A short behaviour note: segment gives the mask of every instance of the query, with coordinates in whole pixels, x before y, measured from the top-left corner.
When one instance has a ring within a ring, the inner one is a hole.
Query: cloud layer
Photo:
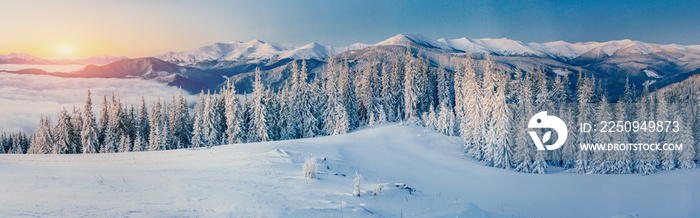
[[[141,102],[141,96],[145,96],[149,108],[159,96],[169,102],[181,89],[156,82],[136,79],[113,79],[91,78],[64,78],[41,75],[21,75],[5,73],[0,73],[0,131],[21,131],[33,134],[38,127],[39,121],[42,114],[50,116],[54,122],[58,112],[64,107],[71,112],[74,105],[83,110],[88,89],[92,91],[93,111],[99,117],[99,111],[102,101],[102,96],[107,95],[109,100],[112,92],[121,97],[122,104],[140,106]],[[195,102],[197,95],[191,95],[183,91],[190,104]]]
[[[70,72],[75,71],[81,69],[87,65],[39,65],[17,64],[0,64],[0,70],[11,71],[15,71],[25,69],[39,69],[43,70],[47,72]]]

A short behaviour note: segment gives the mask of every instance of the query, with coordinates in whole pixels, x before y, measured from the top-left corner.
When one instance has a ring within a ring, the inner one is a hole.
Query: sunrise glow
[[[72,55],[76,52],[76,47],[70,44],[60,44],[62,45],[57,45],[55,50],[57,57],[68,57]]]

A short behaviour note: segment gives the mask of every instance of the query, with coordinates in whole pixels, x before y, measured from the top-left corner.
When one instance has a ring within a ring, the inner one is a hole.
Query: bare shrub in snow
[[[377,195],[381,194],[383,190],[383,186],[381,184],[377,184],[379,185],[374,189],[372,193],[374,194],[372,195]]]
[[[316,165],[315,158],[310,158],[306,160],[303,166],[304,177],[308,179],[315,179],[316,177],[316,172],[317,168]]]

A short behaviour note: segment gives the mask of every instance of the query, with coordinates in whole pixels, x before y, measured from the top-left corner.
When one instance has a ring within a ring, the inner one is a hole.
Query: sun
[[[74,45],[70,44],[58,44],[60,45],[56,45],[55,50],[56,55],[60,57],[70,57],[74,55],[76,51],[76,47]]]

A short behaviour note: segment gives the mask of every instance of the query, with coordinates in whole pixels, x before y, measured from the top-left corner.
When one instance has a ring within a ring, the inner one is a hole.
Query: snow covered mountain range
[[[571,43],[560,41],[541,43],[526,43],[505,38],[493,39],[488,38],[478,39],[471,39],[464,37],[456,39],[448,39],[442,38],[434,40],[419,34],[399,34],[385,40],[372,45],[359,43],[341,47],[324,46],[314,42],[298,47],[290,45],[264,42],[259,40],[244,42],[219,43],[190,50],[178,52],[170,52],[154,57],[170,62],[184,64],[190,64],[203,61],[232,61],[248,59],[270,59],[274,58],[311,59],[323,60],[329,57],[348,51],[359,50],[371,46],[394,45],[405,45],[409,43],[428,47],[465,52],[489,53],[499,55],[544,56],[555,58],[573,59],[584,56],[601,57],[612,56],[619,52],[634,54],[651,54],[660,52],[677,53],[684,53],[688,55],[687,59],[700,59],[700,45],[685,46],[673,44],[665,45],[646,43],[627,39],[614,41],[600,42]]]
[[[208,89],[217,90],[227,80],[233,80],[239,92],[250,91],[253,72],[256,68],[261,69],[265,84],[275,87],[285,83],[289,77],[291,61],[307,60],[309,70],[311,75],[326,64],[326,58],[337,56],[350,62],[355,63],[377,58],[381,61],[390,61],[391,56],[404,55],[406,46],[410,45],[414,53],[421,53],[436,68],[442,57],[463,55],[469,51],[476,62],[483,62],[485,53],[489,53],[496,66],[510,72],[520,69],[526,70],[541,69],[551,76],[580,71],[586,75],[592,75],[608,88],[612,98],[620,92],[620,88],[627,78],[638,88],[649,85],[653,88],[660,88],[681,81],[690,76],[700,72],[700,45],[662,45],[629,40],[622,40],[602,42],[569,43],[561,41],[542,43],[525,43],[504,38],[496,39],[474,39],[464,38],[435,40],[419,34],[399,34],[374,44],[364,44],[358,43],[340,47],[328,46],[312,43],[302,46],[297,46],[253,40],[248,42],[217,43],[207,46],[184,51],[170,52],[152,57],[125,59],[121,57],[94,57],[79,63],[92,64],[106,64],[101,66],[91,66],[69,73],[47,73],[37,69],[10,71],[11,73],[32,74],[48,74],[53,76],[74,77],[123,78],[137,78],[164,82],[170,85],[182,87],[193,93]],[[52,64],[58,61],[37,58],[24,54],[11,54],[0,57],[0,63],[41,64]]]
[[[314,42],[300,47],[285,44],[271,43],[258,40],[253,40],[248,42],[235,41],[230,43],[219,43],[190,50],[178,52],[170,52],[154,57],[170,62],[182,65],[193,64],[205,61],[236,61],[254,59],[274,59],[272,58],[284,59],[288,58],[295,59],[310,59],[323,60],[327,58],[347,51],[363,49],[371,45],[357,43],[342,47],[324,46]]]

